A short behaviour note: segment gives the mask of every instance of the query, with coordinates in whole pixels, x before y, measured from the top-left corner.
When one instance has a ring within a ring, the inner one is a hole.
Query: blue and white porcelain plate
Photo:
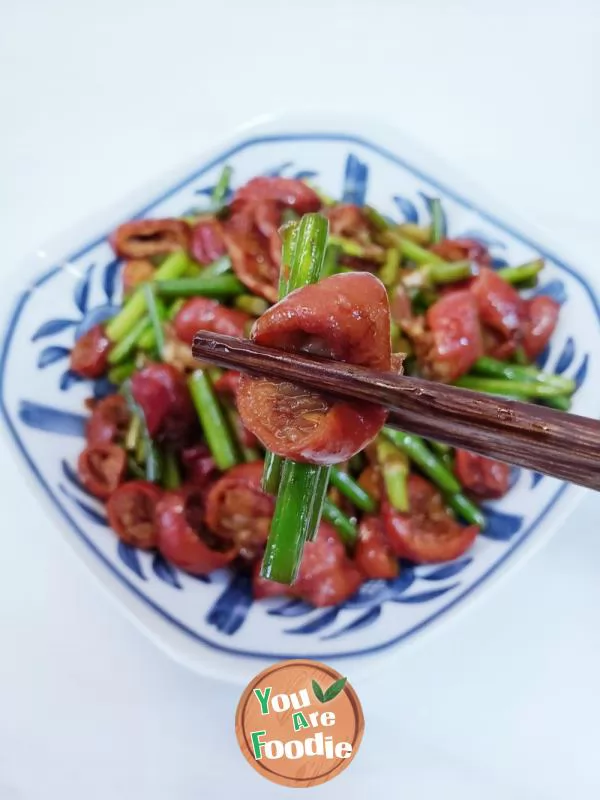
[[[316,610],[299,601],[276,600],[252,602],[248,579],[222,572],[201,581],[176,570],[155,554],[141,553],[119,543],[107,525],[102,505],[83,491],[74,469],[82,443],[85,397],[112,391],[105,381],[82,381],[68,370],[68,353],[77,337],[94,324],[112,315],[119,301],[119,266],[106,239],[116,224],[130,218],[178,216],[205,204],[224,163],[234,167],[234,187],[259,174],[309,178],[330,195],[356,203],[368,202],[396,220],[428,221],[430,197],[441,197],[446,213],[449,236],[477,238],[489,245],[497,266],[524,262],[541,255],[547,262],[539,292],[553,295],[562,305],[560,325],[542,361],[549,369],[577,380],[574,411],[597,417],[600,374],[600,308],[596,297],[577,269],[519,230],[506,214],[498,214],[480,194],[386,126],[337,118],[316,117],[263,123],[244,130],[234,140],[142,192],[120,208],[99,217],[53,247],[32,256],[22,270],[28,275],[4,325],[0,370],[1,405],[7,429],[38,491],[58,513],[63,534],[83,561],[136,622],[163,648],[198,672],[243,681],[276,659],[305,656],[335,663],[352,660],[352,674],[390,649],[414,640],[456,612],[510,565],[516,565],[568,515],[582,491],[538,474],[514,469],[513,486],[507,497],[486,507],[488,526],[471,551],[452,564],[414,567],[406,564],[395,581],[371,581],[341,607]]]

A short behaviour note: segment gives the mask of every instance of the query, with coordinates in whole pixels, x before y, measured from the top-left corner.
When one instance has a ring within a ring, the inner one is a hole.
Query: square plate
[[[543,257],[547,265],[537,292],[553,295],[562,305],[559,327],[541,361],[552,371],[573,377],[578,385],[573,411],[595,417],[599,412],[596,388],[600,378],[600,307],[593,292],[580,272],[520,231],[518,225],[449,170],[384,124],[347,118],[318,116],[265,121],[243,130],[232,141],[142,191],[122,205],[92,220],[49,248],[30,257],[19,275],[21,290],[5,323],[0,368],[1,406],[7,430],[39,491],[59,514],[64,537],[119,604],[163,649],[198,672],[243,682],[273,660],[305,656],[336,663],[352,661],[352,675],[392,646],[415,640],[461,608],[509,566],[517,565],[572,509],[582,490],[532,472],[514,469],[512,489],[505,498],[486,507],[488,526],[471,551],[454,563],[414,567],[407,564],[395,581],[371,581],[341,607],[316,610],[297,600],[252,601],[248,579],[222,571],[202,580],[177,571],[158,555],[140,552],[121,544],[107,527],[103,506],[83,491],[74,469],[84,433],[83,399],[110,391],[106,381],[82,381],[68,370],[68,353],[78,335],[113,314],[119,301],[119,264],[106,239],[117,224],[131,218],[177,216],[205,205],[224,163],[234,166],[234,188],[256,175],[282,175],[313,180],[327,193],[353,203],[368,202],[397,221],[428,221],[430,197],[442,198],[450,236],[477,238],[489,246],[496,266]]]

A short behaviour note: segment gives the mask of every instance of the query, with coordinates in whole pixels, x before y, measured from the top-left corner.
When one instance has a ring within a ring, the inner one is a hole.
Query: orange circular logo
[[[359,699],[345,677],[327,665],[309,660],[291,660],[276,664],[263,671],[252,680],[241,697],[236,714],[236,733],[241,752],[258,773],[277,784],[295,787],[307,787],[325,783],[345,769],[355,756],[364,733],[364,717]]]

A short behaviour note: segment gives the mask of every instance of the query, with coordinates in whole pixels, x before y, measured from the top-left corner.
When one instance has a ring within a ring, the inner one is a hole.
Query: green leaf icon
[[[325,700],[325,696],[322,690],[317,681],[313,679],[312,684],[313,691],[317,699],[322,703],[326,702]]]
[[[334,682],[326,691],[324,694],[324,698],[321,702],[328,702],[332,700],[340,694],[344,687],[347,681],[347,677],[342,677]]]

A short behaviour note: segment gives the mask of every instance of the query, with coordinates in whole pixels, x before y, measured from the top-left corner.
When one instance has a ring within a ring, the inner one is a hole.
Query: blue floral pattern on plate
[[[93,325],[113,315],[119,302],[120,264],[112,254],[105,234],[64,261],[68,268],[55,267],[36,280],[20,297],[7,328],[0,365],[3,413],[11,434],[35,477],[68,523],[69,533],[85,544],[99,568],[115,577],[146,607],[193,641],[225,652],[266,658],[304,656],[330,659],[373,652],[414,635],[461,601],[486,580],[540,527],[566,490],[562,484],[541,475],[513,469],[510,495],[485,509],[488,525],[471,552],[451,564],[423,566],[402,563],[400,575],[392,581],[370,581],[342,606],[317,610],[298,600],[252,601],[249,577],[222,571],[202,580],[179,572],[158,554],[140,552],[120,543],[109,530],[103,508],[80,484],[74,467],[84,431],[83,399],[90,394],[101,396],[115,389],[105,380],[83,381],[68,370],[68,356],[74,341]],[[539,291],[551,295],[564,307],[559,330],[539,362],[547,368],[574,378],[579,388],[575,407],[585,412],[593,394],[590,384],[599,377],[598,356],[590,347],[589,327],[599,328],[599,305],[586,283],[574,270],[404,160],[361,138],[343,134],[284,134],[244,140],[203,167],[131,217],[178,215],[206,205],[224,163],[234,167],[234,186],[256,175],[284,175],[316,182],[325,191],[348,202],[373,204],[392,220],[423,223],[429,219],[432,197],[442,198],[449,236],[474,238],[488,245],[497,266],[543,255],[548,265]]]

